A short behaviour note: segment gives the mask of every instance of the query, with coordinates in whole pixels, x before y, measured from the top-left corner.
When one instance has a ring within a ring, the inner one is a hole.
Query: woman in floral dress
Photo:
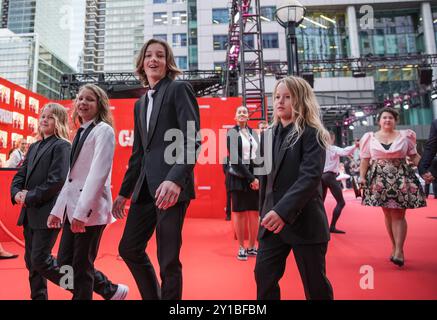
[[[396,130],[396,123],[399,117],[398,112],[391,108],[383,108],[378,115],[377,120],[380,127],[379,131],[365,133],[360,142],[361,150],[360,155],[361,159],[360,168],[360,183],[363,190],[362,205],[382,207],[385,217],[385,223],[392,245],[392,252],[389,260],[400,267],[404,265],[404,252],[403,248],[407,233],[407,223],[405,217],[406,209],[412,209],[426,206],[424,193],[412,167],[408,164],[407,160],[417,166],[421,156],[416,151],[416,133],[411,130]]]

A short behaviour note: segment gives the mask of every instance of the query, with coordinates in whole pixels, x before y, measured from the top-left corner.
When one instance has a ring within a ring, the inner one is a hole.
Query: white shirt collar
[[[91,120],[82,124],[81,127],[82,128],[85,130],[96,120],[94,119]]]

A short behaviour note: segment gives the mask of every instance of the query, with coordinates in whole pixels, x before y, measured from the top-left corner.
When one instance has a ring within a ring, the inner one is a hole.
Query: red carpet
[[[327,274],[333,286],[336,299],[437,299],[437,200],[429,199],[427,208],[408,211],[407,218],[409,228],[405,249],[405,265],[402,269],[389,262],[390,242],[385,230],[382,211],[377,208],[362,207],[359,200],[355,200],[351,192],[347,191],[345,195],[347,203],[337,227],[348,232],[344,235],[333,235],[329,245],[327,260]],[[187,219],[184,228],[184,241],[181,258],[184,268],[184,299],[256,299],[256,287],[253,273],[255,258],[242,263],[236,259],[237,243],[233,236],[232,225],[230,221],[211,219]],[[126,283],[131,289],[128,299],[139,299],[140,296],[132,277],[123,261],[117,259],[117,248],[124,224],[118,222],[106,228],[96,266],[110,277],[111,281]],[[29,290],[23,256],[24,250],[13,242],[2,243],[7,250],[21,255],[16,260],[0,260],[0,299],[29,299]],[[282,299],[304,299],[303,290],[293,257],[290,256],[286,272],[281,283]],[[360,268],[365,265],[372,267],[374,272],[374,289],[363,290],[360,286],[360,279],[365,275],[360,273]],[[70,299],[70,294],[50,284],[49,293],[51,299]],[[157,265],[155,240],[148,249],[155,265]],[[329,196],[326,203],[329,219],[334,205],[333,198]]]

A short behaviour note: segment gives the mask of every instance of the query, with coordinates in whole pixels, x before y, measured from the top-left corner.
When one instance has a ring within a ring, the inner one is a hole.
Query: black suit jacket
[[[26,216],[27,218],[28,226],[33,229],[47,229],[47,219],[65,182],[69,169],[69,160],[71,148],[70,142],[54,137],[43,146],[36,156],[37,149],[41,141],[36,142],[31,145],[23,163],[14,177],[11,186],[11,202],[16,205],[15,196],[19,192],[24,189],[28,191],[25,201],[25,205],[22,209],[18,221],[18,225],[23,225]]]
[[[326,243],[330,238],[327,219],[322,197],[321,178],[324,167],[326,152],[317,142],[315,129],[311,127],[306,127],[302,135],[293,147],[289,148],[281,147],[279,156],[275,157],[272,171],[260,176],[260,213],[261,219],[271,210],[277,212],[286,223],[279,235],[284,242],[294,245]],[[273,151],[272,144],[276,130],[276,126],[265,131],[262,136],[260,150],[269,152],[271,156]],[[271,232],[260,226],[259,239]],[[265,146],[266,140],[271,142]]]
[[[433,160],[437,153],[437,119],[432,122],[430,130],[430,134],[425,146],[424,152],[418,166],[419,172],[422,175],[428,171],[431,171],[432,175],[437,178],[437,168],[431,166]]]
[[[250,183],[256,178],[253,172],[255,166],[252,160],[248,163],[243,163],[243,152],[242,139],[239,133],[240,127],[237,125],[228,131],[227,138],[227,148],[229,156],[228,157],[229,165],[232,165],[237,172],[244,176],[240,178],[234,175],[229,174],[228,183],[229,191],[250,191]],[[257,134],[252,129],[248,127],[248,129],[255,141],[259,144],[259,138]]]
[[[134,140],[132,154],[129,161],[129,165],[122,184],[119,194],[127,198],[132,197],[132,202],[136,202],[142,187],[146,181],[152,199],[158,187],[163,181],[167,180],[177,183],[182,189],[177,202],[185,201],[195,198],[193,169],[197,158],[197,152],[200,146],[200,139],[195,139],[200,129],[200,120],[199,109],[193,89],[189,83],[178,81],[174,81],[165,76],[157,85],[158,89],[153,98],[153,104],[148,133],[146,127],[146,94],[135,103],[134,114]],[[177,150],[177,160],[175,164],[166,163],[164,156],[167,147],[176,146],[172,141],[166,141],[165,134],[169,129],[178,129],[181,134],[182,142],[176,145]],[[192,129],[188,128],[190,123]]]

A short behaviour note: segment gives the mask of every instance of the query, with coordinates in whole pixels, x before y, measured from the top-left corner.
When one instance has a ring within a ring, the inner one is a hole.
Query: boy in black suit
[[[182,240],[181,232],[186,211],[191,200],[195,197],[193,171],[196,159],[196,151],[201,143],[195,138],[200,129],[199,110],[194,91],[188,83],[173,81],[180,72],[176,66],[171,47],[164,41],[152,38],[144,45],[139,54],[137,62],[137,72],[145,85],[149,88],[148,92],[136,102],[134,113],[134,143],[128,169],[126,173],[118,196],[114,202],[113,209],[114,216],[120,219],[125,216],[124,209],[127,199],[132,197],[126,225],[119,247],[119,252],[133,274],[143,299],[182,299],[182,266],[179,257]],[[154,268],[145,250],[155,227],[162,285],[159,285]],[[176,161],[165,158],[173,153],[165,151],[173,143],[164,137],[169,130],[179,133],[183,141],[176,146]]]

